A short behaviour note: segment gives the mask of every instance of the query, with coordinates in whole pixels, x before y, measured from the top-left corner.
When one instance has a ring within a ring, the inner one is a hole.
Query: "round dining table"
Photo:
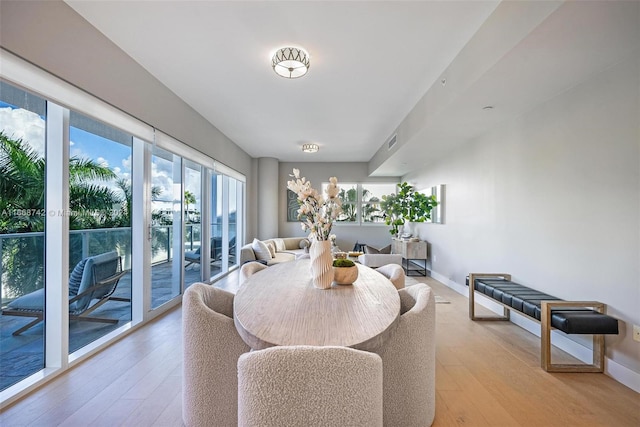
[[[317,289],[312,284],[309,258],[273,265],[250,276],[240,287],[234,299],[234,322],[241,337],[252,349],[257,350],[275,346],[302,345],[325,346],[342,346],[371,351],[382,345],[385,339],[394,331],[400,316],[400,299],[397,289],[385,276],[368,267],[358,264],[358,279],[351,285],[338,285],[334,283],[329,289]]]

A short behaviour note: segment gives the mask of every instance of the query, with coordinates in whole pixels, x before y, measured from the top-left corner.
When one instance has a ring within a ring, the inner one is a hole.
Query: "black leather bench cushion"
[[[568,334],[618,334],[618,320],[612,317],[592,310],[576,310],[566,311],[552,310],[552,326]]]
[[[480,292],[512,308],[540,321],[541,317],[541,301],[561,301],[559,298],[501,278],[483,278],[475,280],[475,289]],[[568,334],[618,334],[618,321],[612,317],[593,310],[580,308],[552,309],[552,326]]]

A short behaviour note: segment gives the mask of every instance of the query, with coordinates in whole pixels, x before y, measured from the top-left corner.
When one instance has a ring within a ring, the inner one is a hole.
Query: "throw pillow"
[[[84,267],[87,261],[87,257],[78,263],[75,267],[71,273],[69,277],[69,296],[76,296],[80,287],[84,270]]]
[[[365,253],[368,254],[378,254],[380,253],[378,249],[368,245],[365,245],[364,250]]]
[[[300,241],[299,246],[300,249],[306,249],[310,246],[310,242],[309,240],[305,238]]]
[[[275,246],[276,252],[281,252],[286,250],[286,246],[284,240],[285,239],[277,238],[272,240],[275,242]]]
[[[391,245],[389,245],[383,248],[379,249],[373,247],[368,245],[365,245],[365,253],[368,254],[390,254],[391,252]]]
[[[255,237],[252,243],[252,248],[254,251],[257,260],[263,260],[268,261],[272,259],[271,253],[269,249],[265,243],[261,241],[256,238]]]
[[[276,248],[274,243],[272,242],[268,242],[267,245],[268,248],[272,258],[274,258],[276,255]]]

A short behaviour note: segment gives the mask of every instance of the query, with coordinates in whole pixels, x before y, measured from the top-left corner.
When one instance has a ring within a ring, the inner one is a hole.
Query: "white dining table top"
[[[311,280],[310,262],[307,258],[273,265],[249,277],[240,287],[234,299],[234,319],[236,327],[243,340],[254,350],[280,345],[346,346],[363,350],[372,350],[380,346],[388,336],[394,332],[400,315],[400,298],[397,290],[388,279],[371,268],[357,264],[359,271],[358,279],[351,285],[338,285],[334,283],[331,288],[325,290],[314,287]]]

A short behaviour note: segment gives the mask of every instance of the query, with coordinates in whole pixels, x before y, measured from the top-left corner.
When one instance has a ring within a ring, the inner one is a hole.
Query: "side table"
[[[427,244],[427,241],[417,241],[417,242],[405,240],[393,239],[392,242],[392,253],[401,254],[402,256],[402,267],[404,268],[406,276],[417,275],[426,276]],[[410,261],[424,261],[424,267],[421,268]],[[415,274],[411,274],[411,272],[415,272]]]

